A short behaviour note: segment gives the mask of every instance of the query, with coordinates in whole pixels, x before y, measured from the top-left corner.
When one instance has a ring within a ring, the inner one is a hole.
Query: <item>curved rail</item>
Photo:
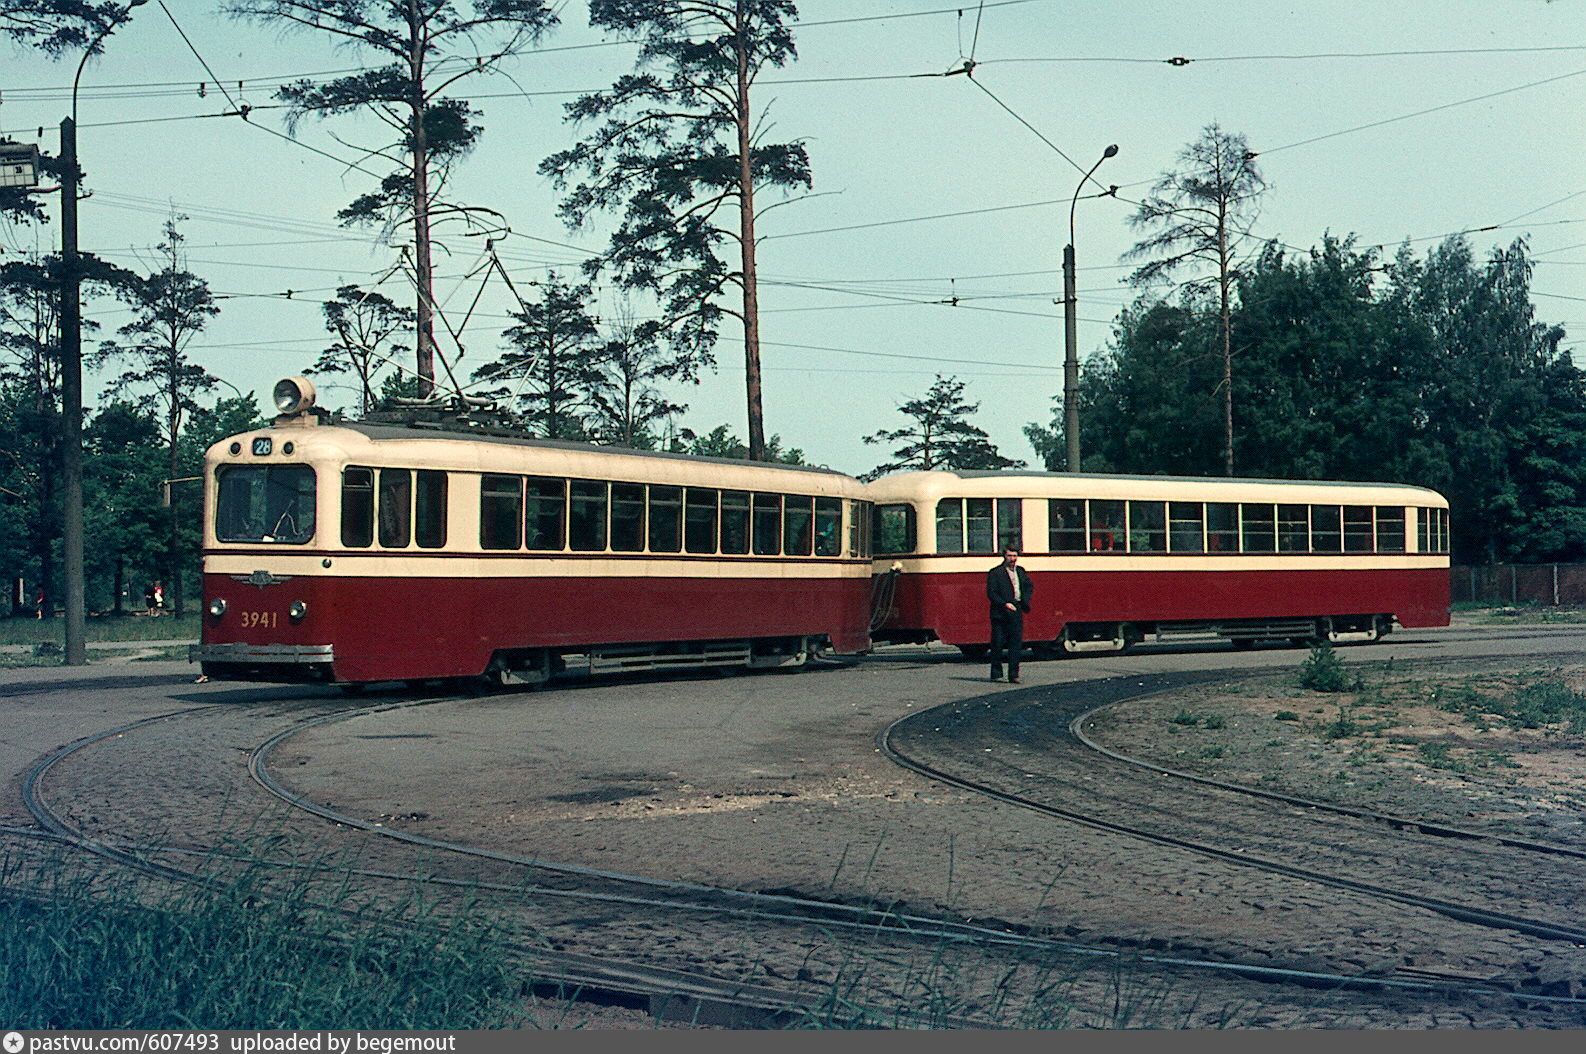
[[[1533,936],[1586,945],[1586,929],[1481,908],[1261,858],[1100,818],[1009,792],[967,777],[956,775],[905,753],[894,741],[894,733],[903,725],[930,719],[930,715],[959,704],[950,703],[899,718],[877,733],[877,748],[897,765],[939,782],[1046,816],[1208,857],[1226,863],[1261,870],[1423,909],[1472,924],[1524,933]],[[1141,698],[1164,689],[1154,688],[1112,702]],[[1215,673],[1183,678],[1183,683],[1214,679]],[[1415,826],[1407,821],[1398,821],[1401,826]]]

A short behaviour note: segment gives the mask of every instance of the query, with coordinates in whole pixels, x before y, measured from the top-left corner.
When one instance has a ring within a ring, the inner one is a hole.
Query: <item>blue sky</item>
[[[1256,233],[1304,249],[1330,232],[1393,250],[1408,238],[1418,253],[1463,230],[1480,252],[1525,236],[1537,258],[1534,288],[1539,320],[1566,324],[1577,356],[1586,313],[1586,17],[1565,0],[1268,1],[1118,0],[1105,4],[1042,0],[954,7],[929,0],[803,0],[797,63],[765,76],[757,91],[779,137],[808,143],[816,194],[770,211],[760,223],[766,427],[814,461],[857,474],[886,459],[861,436],[902,423],[897,404],[928,389],[936,373],[958,377],[981,408],[975,419],[1009,457],[1033,459],[1021,426],[1050,420],[1062,383],[1061,253],[1079,174],[1116,143],[1096,177],[1138,196],[1209,123],[1246,136],[1269,183]],[[366,61],[315,37],[226,19],[209,2],[150,0],[85,69],[78,97],[79,147],[92,196],[81,205],[82,246],[130,266],[150,263],[166,215],[183,213],[190,267],[226,299],[192,355],[235,387],[259,391],[312,363],[326,340],[317,303],[345,281],[373,285],[397,259],[372,233],[337,228],[333,214],[371,183],[341,161],[380,136],[358,119],[303,123],[289,142],[271,94],[281,82]],[[520,288],[603,247],[604,228],[569,232],[556,217],[557,193],[536,171],[540,160],[574,141],[561,105],[631,68],[632,45],[601,46],[577,1],[561,7],[562,26],[508,72],[464,89],[484,112],[485,137],[452,182],[452,198],[502,212],[513,232],[498,248]],[[1105,347],[1116,313],[1131,296],[1119,256],[1135,241],[1124,201],[1080,200],[1076,217],[1081,356]],[[500,280],[481,285],[481,239],[444,233],[437,294],[462,339],[459,376],[496,357],[511,298]],[[54,151],[76,63],[7,48],[0,74],[0,131]],[[740,337],[729,326],[718,349],[718,370],[670,394],[690,407],[677,423],[702,432],[722,423],[745,435]],[[36,232],[0,226],[6,254],[50,248],[59,235],[55,223]],[[127,316],[109,303],[89,312],[111,330]],[[254,107],[248,121],[226,116],[228,96]],[[396,277],[380,288],[400,301],[409,295]],[[939,76],[973,58],[974,76]]]

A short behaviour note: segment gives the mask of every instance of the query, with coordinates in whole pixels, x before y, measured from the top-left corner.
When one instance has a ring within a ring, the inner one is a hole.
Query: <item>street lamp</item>
[[[71,115],[61,121],[62,198],[61,205],[62,232],[61,359],[63,474],[63,567],[65,582],[65,604],[64,663],[69,666],[86,664],[83,509],[82,386],[80,274],[78,251],[77,203],[79,179],[76,146],[77,99],[79,82],[88,59],[109,34],[129,18],[132,10],[148,0],[130,0],[126,7],[111,18],[85,49],[72,84]]]
[[[1067,470],[1074,473],[1080,471],[1079,418],[1078,394],[1079,382],[1079,369],[1077,353],[1077,313],[1076,276],[1074,242],[1075,210],[1079,193],[1103,161],[1118,154],[1118,145],[1109,145],[1097,161],[1080,181],[1071,200],[1069,241],[1064,250],[1063,263],[1065,319],[1064,406],[1064,424]],[[1118,188],[1112,187],[1105,193],[1112,194]]]

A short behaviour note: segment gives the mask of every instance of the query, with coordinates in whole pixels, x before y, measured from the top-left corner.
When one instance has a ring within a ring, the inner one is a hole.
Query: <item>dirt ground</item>
[[[1387,814],[1420,817],[1459,827],[1586,849],[1586,666],[1548,665],[1456,675],[1399,671],[1380,663],[1347,666],[1348,691],[1326,692],[1302,688],[1295,673],[1205,686],[1097,711],[1086,725],[1085,735],[1111,751],[1167,768],[1219,780]]]

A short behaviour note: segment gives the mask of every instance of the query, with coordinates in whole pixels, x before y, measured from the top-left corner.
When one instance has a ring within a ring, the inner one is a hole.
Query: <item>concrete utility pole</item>
[[[1081,460],[1079,437],[1079,369],[1077,351],[1077,302],[1075,252],[1075,210],[1079,193],[1103,161],[1118,154],[1118,145],[1108,145],[1103,154],[1081,180],[1076,188],[1071,204],[1069,229],[1070,237],[1063,254],[1063,267],[1065,319],[1064,406],[1064,429],[1066,445],[1066,467],[1069,472],[1079,472]],[[1113,186],[1107,193],[1117,191]]]

